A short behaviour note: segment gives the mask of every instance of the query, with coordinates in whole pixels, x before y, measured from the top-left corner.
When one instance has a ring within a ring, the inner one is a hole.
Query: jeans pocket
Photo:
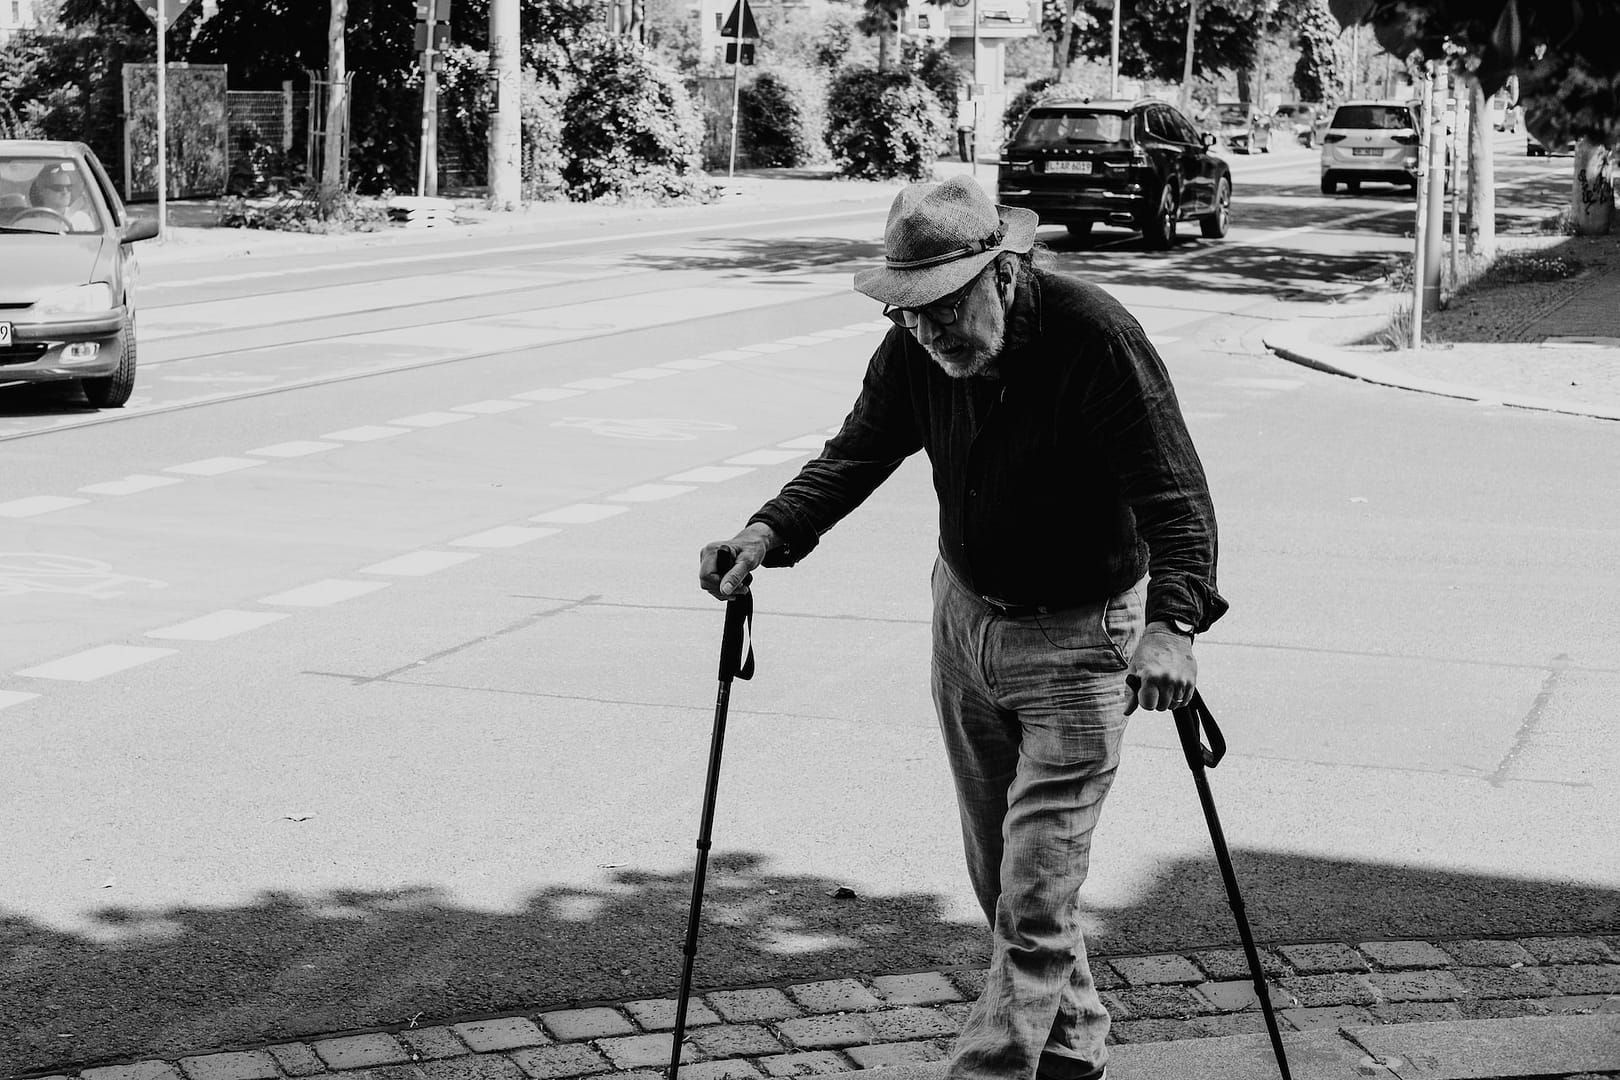
[[[1072,654],[1072,661],[1085,670],[1114,672],[1126,670],[1127,661],[1109,626],[1109,601],[1089,604],[1033,617],[1048,645],[1055,649]]]

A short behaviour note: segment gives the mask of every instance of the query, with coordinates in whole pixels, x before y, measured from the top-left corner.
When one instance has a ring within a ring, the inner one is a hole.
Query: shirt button
[[[977,498],[977,493],[976,489],[969,489],[968,495],[972,498]]]

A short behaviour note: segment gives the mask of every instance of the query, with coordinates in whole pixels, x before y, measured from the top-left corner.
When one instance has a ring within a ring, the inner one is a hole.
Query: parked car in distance
[[[1273,114],[1272,123],[1273,134],[1291,138],[1302,146],[1311,147],[1319,144],[1330,110],[1325,106],[1311,103],[1295,102],[1284,102],[1277,107]]]
[[[1576,141],[1571,139],[1561,150],[1549,150],[1547,146],[1526,130],[1526,156],[1534,157],[1538,156],[1545,157],[1554,154],[1572,155],[1575,151]]]
[[[1271,132],[1269,119],[1265,117],[1255,108],[1243,102],[1222,102],[1217,105],[1215,114],[1218,125],[1217,135],[1220,144],[1234,153],[1249,154],[1255,152],[1269,152]]]
[[[1098,222],[1142,232],[1147,247],[1163,250],[1175,244],[1178,221],[1197,220],[1204,238],[1223,238],[1229,229],[1232,181],[1228,162],[1211,152],[1216,136],[1201,132],[1171,105],[1152,99],[1132,101],[1048,102],[1030,109],[1000,152],[997,185],[999,203],[1036,210],[1044,224],[1066,226],[1071,235],[1087,235]]]
[[[157,222],[130,218],[103,166],[88,146],[77,142],[0,140],[0,384],[77,380],[90,404],[99,408],[123,406],[133,392],[136,365],[136,345],[134,285],[139,272],[132,243],[157,236]]]
[[[1362,182],[1379,182],[1409,187],[1414,193],[1417,189],[1420,146],[1420,113],[1410,102],[1391,100],[1365,100],[1343,103],[1336,108],[1324,134],[1320,161],[1322,194],[1334,194],[1341,183],[1352,193],[1359,192]]]

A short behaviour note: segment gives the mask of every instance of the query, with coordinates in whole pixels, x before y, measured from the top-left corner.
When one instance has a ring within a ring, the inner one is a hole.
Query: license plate
[[[1353,156],[1382,156],[1384,151],[1380,148],[1352,148]]]
[[[13,330],[12,325],[8,322],[0,322],[0,348],[10,347],[13,342]]]
[[[1044,170],[1049,173],[1090,174],[1092,170],[1092,161],[1048,161]]]

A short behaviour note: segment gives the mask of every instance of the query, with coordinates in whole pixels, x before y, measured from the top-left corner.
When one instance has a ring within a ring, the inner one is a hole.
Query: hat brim
[[[1025,208],[997,205],[997,213],[1005,231],[1001,245],[984,252],[933,266],[915,269],[895,269],[885,265],[857,272],[854,276],[854,290],[887,305],[911,308],[925,306],[963,287],[1001,252],[1024,253],[1032,249],[1040,218],[1036,212]]]

